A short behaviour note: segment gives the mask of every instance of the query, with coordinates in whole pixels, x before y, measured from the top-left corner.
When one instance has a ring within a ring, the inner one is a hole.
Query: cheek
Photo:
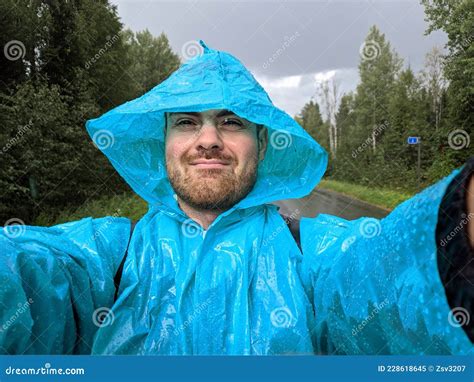
[[[243,139],[239,142],[235,142],[232,146],[232,150],[237,158],[239,162],[239,166],[242,166],[249,162],[253,160],[253,159],[257,154],[257,144],[254,138],[249,138],[247,139]]]
[[[170,139],[170,140],[166,142],[166,150],[165,152],[167,161],[177,162],[182,156],[185,151],[184,145],[180,143]]]

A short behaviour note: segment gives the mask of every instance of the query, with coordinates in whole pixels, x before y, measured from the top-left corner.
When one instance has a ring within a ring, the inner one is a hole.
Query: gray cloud
[[[315,92],[314,74],[335,70],[343,91],[355,89],[357,82],[357,67],[359,60],[359,49],[371,25],[377,25],[401,57],[415,70],[419,70],[423,64],[425,54],[434,46],[443,46],[447,38],[440,32],[425,36],[426,25],[423,9],[418,0],[390,1],[384,0],[362,1],[248,1],[232,2],[180,1],[176,2],[160,1],[135,1],[113,0],[125,25],[135,31],[147,28],[155,35],[165,32],[174,50],[178,53],[188,41],[203,39],[209,47],[230,52],[240,59],[263,85],[276,105],[292,114],[297,113]],[[294,86],[295,78],[299,78],[299,86]]]

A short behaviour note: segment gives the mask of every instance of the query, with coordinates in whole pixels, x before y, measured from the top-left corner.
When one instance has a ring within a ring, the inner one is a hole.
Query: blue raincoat
[[[140,98],[126,103],[87,123],[88,132],[123,178],[149,205],[149,209],[133,231],[116,302],[114,277],[125,254],[130,234],[130,220],[121,217],[89,218],[52,227],[9,226],[0,234],[0,291],[1,311],[0,351],[12,354],[66,353],[83,354],[468,354],[473,353],[473,346],[461,327],[454,322],[437,269],[435,233],[439,205],[445,190],[457,171],[399,206],[385,219],[363,218],[351,221],[327,215],[301,219],[301,251],[272,201],[307,196],[317,185],[326,169],[328,154],[289,115],[274,106],[264,90],[240,62],[230,54],[208,48],[201,40],[205,52],[183,65],[165,81]],[[223,213],[205,230],[182,212],[168,180],[164,163],[164,112],[201,111],[210,109],[228,109],[240,116],[268,128],[270,141],[264,161],[259,164],[257,181],[253,190],[231,209]]]

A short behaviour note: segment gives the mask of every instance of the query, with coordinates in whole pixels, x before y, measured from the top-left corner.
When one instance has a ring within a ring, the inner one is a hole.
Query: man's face
[[[209,110],[204,112],[194,113],[167,113],[166,150],[166,166],[170,182],[178,197],[192,207],[201,210],[214,210],[223,211],[228,209],[241,200],[252,190],[257,178],[258,161],[263,159],[266,150],[267,140],[267,131],[263,126],[259,127],[255,124],[226,110]]]

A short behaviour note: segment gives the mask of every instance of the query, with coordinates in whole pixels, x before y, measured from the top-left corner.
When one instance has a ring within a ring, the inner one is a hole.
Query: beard
[[[229,209],[248,195],[255,185],[257,178],[258,159],[256,153],[251,159],[243,170],[241,174],[236,174],[231,168],[223,168],[199,169],[193,168],[189,163],[193,160],[200,158],[211,159],[232,159],[225,157],[205,154],[207,155],[189,159],[184,158],[181,166],[176,165],[173,161],[166,161],[166,167],[170,183],[179,198],[195,209],[202,210],[213,210],[224,211]]]

